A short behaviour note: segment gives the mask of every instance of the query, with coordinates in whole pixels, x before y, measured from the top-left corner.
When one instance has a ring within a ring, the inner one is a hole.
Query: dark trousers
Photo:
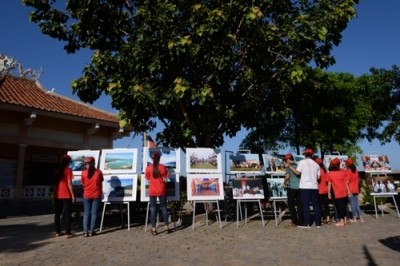
[[[63,223],[65,227],[65,231],[67,235],[71,233],[71,225],[72,205],[72,199],[59,199],[55,198],[54,202],[55,206],[55,213],[54,217],[55,231],[57,233],[61,233],[61,215],[63,218]]]
[[[320,227],[321,223],[320,206],[319,207],[318,195],[319,197],[318,189],[301,189],[301,196],[303,207],[303,213],[304,225],[308,226],[312,224],[311,221],[310,216],[311,218],[310,211],[310,203],[311,201],[313,207],[314,213],[314,217],[315,225]]]
[[[347,214],[347,208],[348,198],[346,197],[342,198],[338,198],[334,200],[336,205],[339,218],[340,219],[344,219]]]
[[[327,192],[326,194],[319,194],[319,200],[321,211],[321,215],[323,220],[326,221],[328,216],[331,217],[330,213],[329,204],[329,200]]]
[[[294,189],[288,188],[287,191],[288,205],[291,217],[291,220],[293,224],[298,225],[303,225],[303,210],[300,193],[301,195],[301,190],[299,189]]]

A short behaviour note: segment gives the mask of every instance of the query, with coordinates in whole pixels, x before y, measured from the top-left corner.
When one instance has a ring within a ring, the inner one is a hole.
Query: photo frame
[[[103,188],[103,202],[116,202],[137,201],[137,194],[138,174],[110,174],[104,175]]]
[[[330,162],[331,160],[337,158],[340,160],[340,169],[346,169],[346,161],[348,158],[348,156],[346,155],[325,155],[324,158],[323,163],[327,170],[328,168],[329,170]]]
[[[387,172],[391,172],[392,170],[389,161],[388,156],[384,154],[380,154],[382,155],[362,155],[361,158],[362,163],[364,170],[366,173]]]
[[[293,155],[295,163],[296,162],[297,163],[306,158],[305,157],[304,155]]]
[[[72,169],[74,176],[78,175],[80,176],[82,171],[85,169],[85,159],[88,157],[93,157],[95,160],[95,167],[97,168],[99,164],[99,162],[100,150],[80,150],[76,151],[68,151],[67,154],[71,157],[72,161],[71,160],[70,168]]]
[[[275,177],[267,178],[268,190],[268,195],[270,199],[278,199],[287,198],[287,192],[286,188],[283,188],[282,186],[284,182],[284,176],[278,176],[280,177]]]
[[[221,153],[219,149],[205,148],[186,148],[186,159],[187,173],[222,173],[222,160]]]
[[[367,186],[368,186],[370,190],[372,195],[385,195],[385,194],[389,195],[398,194],[398,187],[395,181],[393,176],[388,176],[384,174],[380,175],[370,175],[367,179]]]
[[[153,161],[151,157],[153,153],[158,151],[161,155],[160,159],[160,163],[166,166],[170,172],[176,172],[180,173],[181,171],[181,165],[182,153],[181,149],[170,148],[166,147],[160,147],[152,148],[144,147],[143,150],[143,166],[142,171],[145,172],[146,167],[151,164],[153,163]]]
[[[192,200],[224,200],[224,189],[223,185],[222,174],[187,174],[187,196],[189,201]]]
[[[72,186],[74,193],[76,202],[80,202],[79,203],[83,202],[83,187],[81,181],[81,176],[74,176],[72,182]]]
[[[263,157],[264,167],[264,171],[267,173],[284,173],[285,171],[283,160],[282,156],[269,154],[263,154],[262,157]]]
[[[174,173],[170,173],[167,184],[166,183],[167,195],[167,201],[178,201],[180,200],[179,179],[179,175],[178,175]],[[149,195],[149,183],[147,179],[143,176],[141,179],[141,189],[140,194],[141,192],[140,198],[141,202],[147,202],[150,200]]]
[[[238,177],[240,178],[236,178],[232,179],[232,189],[233,199],[263,199],[265,198],[262,180],[262,177]]]
[[[126,148],[121,148],[119,149],[104,149],[101,151],[100,166],[100,170],[105,174],[129,173],[137,173],[137,168],[138,150],[134,148],[130,149]]]
[[[230,173],[254,173],[258,174],[262,172],[260,159],[258,154],[235,154],[237,155],[230,154],[229,157],[229,168],[227,172]]]

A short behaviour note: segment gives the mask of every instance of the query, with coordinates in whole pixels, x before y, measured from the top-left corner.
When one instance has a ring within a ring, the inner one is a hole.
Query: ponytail
[[[154,156],[153,159],[153,178],[157,178],[160,177],[160,171],[158,166],[159,166],[160,157],[158,156]]]

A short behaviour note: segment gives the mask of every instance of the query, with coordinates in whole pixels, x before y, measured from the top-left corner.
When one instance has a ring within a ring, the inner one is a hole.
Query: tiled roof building
[[[47,186],[51,184],[51,179],[59,158],[68,151],[77,150],[90,150],[112,149],[114,139],[129,135],[130,128],[120,129],[117,115],[95,108],[90,105],[62,96],[52,91],[48,91],[41,86],[39,82],[9,75],[0,75],[0,200],[6,198],[13,198],[17,200],[27,197],[25,187],[34,186]]]
[[[33,110],[46,112],[50,112],[56,114],[70,115],[76,118],[100,120],[110,124],[114,124],[114,127],[118,127],[118,119],[115,115],[82,103],[78,102],[57,94],[51,91],[47,91],[36,81],[10,76],[5,76],[0,82],[0,108],[2,109],[8,106],[22,110]]]

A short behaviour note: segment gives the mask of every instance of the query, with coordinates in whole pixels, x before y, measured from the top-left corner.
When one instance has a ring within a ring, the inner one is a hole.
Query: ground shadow
[[[41,225],[34,223],[27,223],[25,224],[16,224],[10,225],[0,226],[0,235],[2,236],[0,239],[0,249],[2,253],[11,252],[21,252],[35,249],[42,246],[46,245],[48,241],[52,236],[53,230],[53,224]]]
[[[400,236],[392,236],[394,237],[390,237],[383,239],[377,240],[385,246],[393,250],[398,251],[400,252]]]
[[[365,256],[366,260],[367,258],[368,264],[366,265],[371,266],[376,266],[378,265],[375,261],[368,249],[365,245],[363,245],[363,249]]]

